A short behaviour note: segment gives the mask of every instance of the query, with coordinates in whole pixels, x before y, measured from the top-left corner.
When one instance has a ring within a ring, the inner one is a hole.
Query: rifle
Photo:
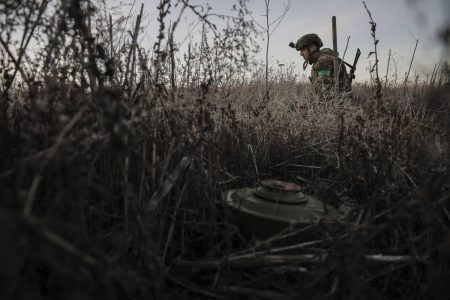
[[[355,78],[355,72],[357,63],[361,54],[361,52],[359,48],[357,50],[353,64],[354,65],[351,65],[344,61],[342,62],[350,68],[350,75],[349,73],[350,80],[350,84]]]

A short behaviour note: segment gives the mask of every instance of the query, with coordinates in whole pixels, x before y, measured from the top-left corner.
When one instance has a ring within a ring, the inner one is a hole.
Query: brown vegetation
[[[229,27],[221,31],[210,22],[207,14],[183,0],[176,3],[203,21],[205,37],[199,45],[190,45],[188,55],[176,55],[175,43],[165,20],[174,3],[162,0],[159,9],[160,34],[151,53],[138,44],[142,13],[124,29],[90,2],[78,0],[56,2],[22,0],[0,3],[2,29],[1,36],[0,161],[0,299],[149,299],[217,298],[348,299],[424,298],[442,299],[449,294],[450,262],[449,250],[450,196],[450,118],[448,76],[436,88],[419,80],[405,87],[390,85],[382,92],[382,110],[369,85],[354,84],[354,99],[335,99],[326,103],[312,96],[309,85],[297,80],[288,69],[269,81],[270,102],[265,101],[266,88],[264,66],[249,66],[248,56],[254,36],[252,26],[245,18],[245,1],[241,1]],[[277,178],[302,184],[308,192],[341,209],[349,208],[346,218],[333,225],[320,222],[305,229],[315,238],[313,242],[298,245],[294,256],[271,246],[271,242],[246,241],[239,234],[232,215],[222,203],[221,194],[228,189],[252,185],[264,178]],[[32,57],[28,41],[31,35],[42,48]],[[297,109],[293,103],[300,98],[309,99],[305,107]],[[208,31],[214,33],[214,38],[205,38]],[[313,260],[306,253],[322,258]]]

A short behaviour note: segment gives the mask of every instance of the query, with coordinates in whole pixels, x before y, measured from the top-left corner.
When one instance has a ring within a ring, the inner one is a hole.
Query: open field
[[[42,48],[31,66],[24,45],[16,44],[2,32],[0,126],[0,298],[9,299],[426,299],[445,299],[450,293],[450,93],[448,73],[442,72],[441,80],[432,83],[424,80],[384,86],[378,98],[373,84],[354,83],[352,98],[336,98],[326,102],[313,96],[309,83],[299,80],[286,68],[285,73],[272,74],[266,83],[262,64],[250,68],[242,54],[246,50],[240,38],[248,38],[246,23],[239,22],[211,45],[192,47],[188,56],[175,57],[169,35],[159,37],[150,55],[136,44],[140,19],[131,20],[130,39],[113,49],[115,37],[120,34],[101,13],[89,15],[85,1],[64,2],[57,14],[39,18],[40,1],[34,7],[26,1],[17,1],[16,14],[6,14],[16,21],[26,17],[40,29]],[[232,188],[251,186],[268,177],[298,183],[309,193],[341,210],[346,216],[334,223],[319,221],[306,228],[290,228],[284,233],[307,232],[313,239],[288,249],[276,245],[283,235],[267,241],[246,240],[238,231],[233,213],[223,204],[222,193]],[[10,21],[2,25],[11,33],[22,25]],[[160,7],[160,24],[164,24],[166,5]],[[87,25],[98,20],[98,35]],[[300,109],[295,104],[298,99],[307,99]],[[25,49],[14,52],[5,49]]]

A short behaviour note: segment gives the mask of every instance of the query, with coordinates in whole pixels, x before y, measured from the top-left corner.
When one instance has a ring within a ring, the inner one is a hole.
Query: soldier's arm
[[[315,65],[316,75],[313,81],[314,88],[317,93],[327,99],[332,98],[333,94],[333,57],[326,55],[320,56]]]

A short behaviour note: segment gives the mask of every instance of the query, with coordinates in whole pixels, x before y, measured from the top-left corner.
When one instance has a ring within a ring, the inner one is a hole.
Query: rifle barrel
[[[355,77],[354,73],[355,73],[357,63],[361,54],[361,52],[359,48],[358,48],[356,53],[354,61],[353,66],[350,66],[350,83]]]

